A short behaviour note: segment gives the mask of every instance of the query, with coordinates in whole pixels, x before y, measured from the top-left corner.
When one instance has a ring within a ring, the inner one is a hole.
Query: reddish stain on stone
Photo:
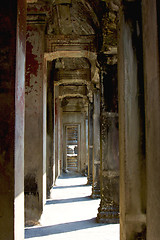
[[[26,43],[26,86],[29,86],[30,87],[31,74],[35,75],[36,77],[37,75],[37,73],[39,65],[38,61],[36,59],[37,56],[32,53],[33,46],[32,45],[28,40]]]
[[[29,31],[33,31],[34,28],[30,25],[27,25],[27,33],[26,38],[28,38],[30,34]]]

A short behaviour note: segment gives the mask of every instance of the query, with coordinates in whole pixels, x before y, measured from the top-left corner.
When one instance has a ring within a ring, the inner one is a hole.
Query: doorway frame
[[[66,123],[64,124],[63,125],[63,163],[62,167],[63,169],[61,170],[66,170],[67,168],[67,147],[66,149],[67,141],[67,137],[66,130],[67,132],[67,127],[78,127],[78,148],[77,163],[77,171],[80,172],[81,170],[81,124],[79,123]]]

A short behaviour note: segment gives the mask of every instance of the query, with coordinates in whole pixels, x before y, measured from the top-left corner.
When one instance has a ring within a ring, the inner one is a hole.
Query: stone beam
[[[88,59],[91,65],[91,81],[93,81],[93,83],[97,84],[98,88],[99,86],[99,69],[97,67],[97,54],[93,52],[90,52],[83,50],[81,51],[63,51],[49,52],[44,54],[45,59],[48,61],[52,61],[58,58],[68,57],[73,58],[84,57]]]
[[[97,53],[96,52],[97,48],[97,43],[96,36],[94,35],[80,36],[68,35],[64,35],[66,36],[60,34],[58,35],[49,34],[45,36],[46,40],[46,52],[50,52],[65,51],[69,50],[72,51],[84,51],[84,50]]]
[[[27,3],[37,3],[39,1],[37,0],[27,0]]]
[[[83,79],[76,79],[78,80],[74,79],[75,80],[69,79],[62,79],[64,80],[54,81],[54,85],[58,85],[61,86],[61,85],[65,86],[76,85],[74,86],[79,85],[85,86],[83,85],[85,85],[89,87],[91,86],[91,82],[88,81]]]
[[[86,96],[87,94],[87,88],[84,86],[76,86],[72,85],[74,86],[60,86],[60,91],[59,96],[62,97],[60,96],[65,96],[66,94],[70,95],[68,94],[74,95],[72,94],[76,94],[78,93],[79,95]]]
[[[71,4],[72,2],[72,0],[55,0],[55,4],[57,5],[62,4]]]
[[[59,96],[60,101],[61,100],[65,98],[81,98],[85,100],[86,101],[88,101],[87,97],[84,95],[78,93],[76,94],[66,94],[62,96]]]

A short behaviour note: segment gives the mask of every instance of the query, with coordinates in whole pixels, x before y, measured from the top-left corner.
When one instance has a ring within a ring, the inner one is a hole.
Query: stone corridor
[[[55,187],[51,191],[51,197],[47,200],[39,225],[32,227],[26,227],[25,232],[25,239],[30,240],[70,240],[86,240],[90,239],[107,240],[119,240],[119,224],[104,224],[96,223],[97,208],[99,207],[100,199],[93,199],[90,197],[91,193],[91,186],[86,185],[87,181],[87,178],[80,175],[65,174],[58,178]]]
[[[160,61],[160,1],[155,0],[9,0],[2,2],[0,10],[0,185],[0,240],[33,240],[38,239],[101,240],[160,240]],[[75,171],[88,178],[77,176],[60,176],[69,171]]]

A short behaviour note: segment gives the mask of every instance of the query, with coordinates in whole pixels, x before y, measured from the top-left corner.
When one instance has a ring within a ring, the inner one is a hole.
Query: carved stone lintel
[[[65,51],[71,50],[74,51],[83,51],[96,52],[96,40],[94,35],[82,36],[79,37],[70,35],[65,35],[65,39],[63,33],[62,35],[58,35],[50,34],[51,35],[46,35],[46,52]]]
[[[55,0],[55,4],[57,5],[62,4],[71,4],[72,2],[72,0]]]
[[[35,13],[36,14],[27,14],[27,23],[30,24],[40,24],[45,25],[46,21],[45,23],[46,18],[46,14],[43,13],[39,14]]]

